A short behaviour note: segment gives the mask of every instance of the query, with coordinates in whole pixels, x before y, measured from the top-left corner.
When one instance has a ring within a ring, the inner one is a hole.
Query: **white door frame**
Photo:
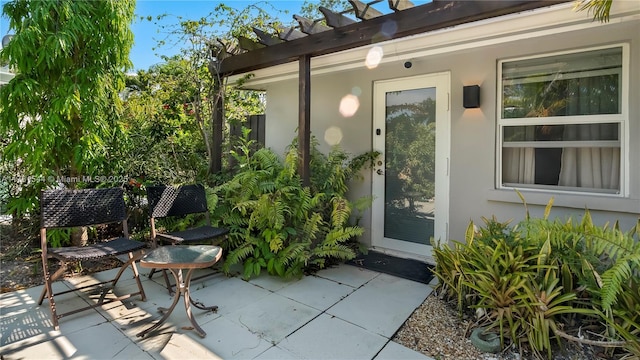
[[[431,258],[432,246],[415,243],[384,237],[385,185],[385,140],[386,92],[436,87],[436,133],[435,200],[436,214],[434,226],[434,238],[439,242],[448,241],[449,189],[450,129],[450,72],[443,72],[388,80],[375,81],[373,87],[373,150],[381,153],[380,160],[373,169],[372,192],[374,199],[372,207],[372,243],[373,247],[382,251],[407,253],[422,258]],[[380,135],[377,130],[380,129]]]

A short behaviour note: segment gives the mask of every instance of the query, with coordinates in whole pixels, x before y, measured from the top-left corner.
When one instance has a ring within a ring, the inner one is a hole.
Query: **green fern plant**
[[[227,241],[223,244],[227,254],[223,270],[229,272],[231,265],[243,263],[243,277],[248,278],[259,275],[265,269],[269,274],[287,278],[301,276],[306,272],[326,266],[330,261],[342,261],[356,257],[352,241],[363,233],[363,228],[348,223],[352,213],[352,205],[345,197],[348,183],[367,162],[361,161],[356,163],[350,162],[346,153],[335,147],[326,157],[314,147],[312,153],[313,168],[310,187],[304,187],[297,173],[298,153],[294,143],[289,148],[282,161],[270,149],[260,149],[249,155],[251,143],[244,140],[234,149],[234,156],[237,162],[237,169],[233,178],[214,189],[220,200],[215,214],[230,231]],[[362,155],[359,159],[368,158]]]
[[[601,288],[600,292],[602,301],[602,306],[606,311],[610,310],[613,304],[623,292],[623,285],[634,279],[640,278],[640,243],[637,237],[638,231],[640,228],[640,219],[637,224],[633,229],[626,233],[622,232],[617,224],[611,229],[605,228],[599,228],[594,226],[589,228],[587,234],[588,239],[593,242],[593,249],[598,254],[606,255],[611,265],[601,276]],[[591,219],[587,210],[585,217]]]

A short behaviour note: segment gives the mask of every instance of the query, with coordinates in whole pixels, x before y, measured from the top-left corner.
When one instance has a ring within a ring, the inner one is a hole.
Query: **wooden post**
[[[214,83],[215,88],[214,93],[216,96],[214,105],[213,128],[213,137],[212,141],[213,153],[213,157],[211,163],[211,173],[214,174],[220,173],[222,169],[222,153],[224,108],[223,101],[221,79],[219,78]]]
[[[298,138],[298,150],[299,158],[298,171],[304,186],[310,186],[310,97],[310,61],[311,57],[308,53],[299,57],[299,115]]]

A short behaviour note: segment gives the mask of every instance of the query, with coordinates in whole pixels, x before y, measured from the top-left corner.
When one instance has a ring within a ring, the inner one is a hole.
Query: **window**
[[[624,188],[625,159],[624,155],[626,120],[625,100],[627,88],[625,77],[628,71],[625,59],[628,55],[627,45],[532,58],[501,61],[498,68],[500,80],[498,126],[499,135],[498,184],[500,188],[524,188],[578,192],[621,194]]]

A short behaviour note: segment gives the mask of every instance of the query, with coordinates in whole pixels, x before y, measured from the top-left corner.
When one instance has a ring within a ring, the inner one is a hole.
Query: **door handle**
[[[385,172],[381,169],[379,169],[375,172],[379,175],[383,175],[384,173]]]

